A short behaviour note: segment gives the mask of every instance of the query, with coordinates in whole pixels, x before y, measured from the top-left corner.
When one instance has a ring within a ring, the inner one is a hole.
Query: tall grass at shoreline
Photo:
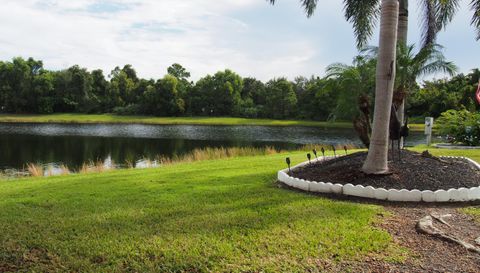
[[[34,177],[49,176],[62,175],[66,175],[72,173],[72,172],[66,165],[62,164],[59,166],[55,168],[51,165],[45,166],[41,164],[37,163],[27,163],[25,169],[23,173],[25,173],[30,176]]]
[[[237,157],[275,154],[281,152],[281,151],[269,146],[263,148],[243,147],[238,147],[226,148],[222,147],[218,148],[205,148],[195,149],[191,152],[180,156],[176,155],[172,157],[161,156],[157,157],[157,159],[161,165],[178,163],[199,161],[228,158]]]
[[[40,164],[32,163],[27,163],[25,172],[34,177],[65,175],[75,173],[87,174],[88,173],[99,173],[119,168],[126,168],[130,169],[137,168],[151,168],[160,167],[164,165],[169,165],[199,161],[223,159],[249,156],[270,155],[287,152],[287,150],[276,149],[270,146],[260,147],[262,148],[250,147],[234,147],[224,148],[226,147],[212,148],[208,147],[195,149],[188,153],[180,155],[175,155],[171,157],[160,155],[153,159],[145,158],[140,160],[141,164],[135,162],[127,159],[124,164],[116,164],[110,159],[85,162],[77,171],[70,170],[67,166],[63,164],[55,168],[51,165],[46,167]],[[311,153],[313,149],[317,149],[319,157],[322,147],[327,151],[331,151],[334,146],[338,154],[343,153],[345,147],[349,150],[358,149],[358,147],[352,144],[340,145],[330,145],[308,144],[295,149],[297,151],[303,151]]]
[[[79,171],[79,173],[85,174],[88,173],[99,173],[114,169],[115,168],[115,164],[109,160],[101,161],[102,160],[98,160],[96,161],[91,161],[87,163],[83,163]]]
[[[43,176],[44,174],[43,170],[43,166],[42,166],[39,164],[32,163],[28,163],[26,168],[30,176],[36,177]]]

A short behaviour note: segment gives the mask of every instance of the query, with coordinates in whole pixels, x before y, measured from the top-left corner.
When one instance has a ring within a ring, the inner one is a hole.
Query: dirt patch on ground
[[[374,225],[378,228],[385,230],[392,236],[394,244],[407,250],[406,260],[402,263],[387,261],[379,255],[364,256],[361,261],[343,261],[338,263],[325,261],[320,267],[322,272],[438,272],[480,272],[480,254],[468,251],[463,247],[455,243],[444,241],[438,238],[418,232],[416,227],[418,220],[428,215],[440,215],[451,214],[452,216],[444,219],[452,226],[450,227],[435,221],[435,226],[462,240],[475,245],[475,239],[480,237],[480,223],[471,216],[462,212],[462,208],[469,207],[480,207],[480,201],[459,203],[444,203],[440,204],[391,202],[341,195],[317,193],[307,193],[313,195],[327,197],[332,199],[367,204],[382,205],[389,214],[379,214],[379,221]],[[280,187],[302,192],[297,189],[289,187],[283,184],[279,184]]]
[[[360,268],[364,268],[369,272],[442,272],[480,272],[480,254],[471,252],[459,245],[420,233],[415,228],[418,220],[428,214],[449,214],[453,215],[447,220],[451,227],[437,222],[435,225],[450,234],[467,242],[475,245],[475,239],[480,236],[480,225],[470,216],[460,212],[458,208],[454,207],[428,206],[421,204],[407,206],[386,206],[386,209],[393,212],[394,216],[386,219],[378,226],[388,231],[392,236],[395,243],[410,250],[411,254],[404,264],[393,264],[389,263],[372,261],[362,264]]]
[[[480,185],[480,170],[475,166],[472,163],[457,159],[442,159],[425,157],[418,153],[406,150],[402,150],[401,155],[401,160],[398,160],[398,155],[395,155],[397,160],[389,163],[390,170],[390,174],[386,175],[367,175],[361,171],[361,167],[366,157],[367,152],[361,152],[329,160],[313,160],[312,163],[296,169],[292,171],[291,176],[311,181],[326,182],[370,186],[377,188],[396,189],[404,189],[433,190],[466,187],[464,188],[476,187]]]
[[[406,260],[401,263],[389,262],[375,256],[367,257],[361,262],[341,262],[336,264],[332,263],[323,266],[322,270],[330,272],[438,272],[480,272],[480,254],[471,252],[456,244],[449,242],[443,241],[437,238],[417,232],[416,227],[417,221],[421,218],[431,213],[436,214],[451,214],[452,216],[448,221],[452,226],[451,228],[441,224],[435,223],[444,230],[461,239],[470,243],[475,244],[474,239],[480,236],[480,224],[471,217],[461,212],[455,207],[444,207],[426,206],[422,204],[412,205],[407,207],[394,205],[386,206],[387,210],[391,211],[394,215],[385,219],[376,227],[386,230],[392,235],[394,243],[400,247],[408,249],[408,255]]]

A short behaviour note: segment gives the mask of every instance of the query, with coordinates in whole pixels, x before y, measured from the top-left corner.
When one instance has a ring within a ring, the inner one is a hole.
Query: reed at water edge
[[[260,148],[250,147],[233,147],[227,148],[223,147],[217,148],[203,148],[195,149],[189,153],[181,155],[174,155],[173,157],[161,156],[157,156],[155,160],[144,159],[144,168],[150,168],[165,165],[170,165],[180,163],[210,160],[230,158],[247,156],[270,155],[285,152],[285,150],[278,150],[270,146]],[[55,172],[51,166],[44,174],[44,168],[41,164],[28,163],[26,168],[28,173],[32,176],[37,177],[41,176],[64,175],[73,173],[67,166],[61,165]],[[83,174],[90,173],[98,173],[110,170],[115,169],[115,165],[111,160],[107,165],[107,161],[98,160],[85,163],[84,162],[78,172]],[[307,144],[294,150],[312,151],[314,149],[320,151],[322,147],[327,151],[332,151],[332,145]],[[344,145],[335,145],[335,149],[341,154],[346,146],[347,150],[358,149],[358,145],[350,144]],[[128,160],[125,163],[126,168],[135,168],[135,162]]]

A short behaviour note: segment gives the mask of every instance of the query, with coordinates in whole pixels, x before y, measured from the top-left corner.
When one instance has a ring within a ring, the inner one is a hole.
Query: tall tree
[[[440,30],[445,29],[446,26],[452,19],[459,6],[459,0],[420,0],[420,6],[422,10],[422,47],[427,47],[435,42],[438,34]],[[354,30],[356,36],[358,48],[362,48],[373,34],[373,30],[378,20],[380,0],[344,0],[345,6],[345,16],[347,20],[353,24]],[[399,17],[397,37],[397,42],[407,47],[409,3],[409,0],[399,0]],[[470,5],[473,12],[471,23],[476,29],[477,33],[477,40],[480,39],[480,0],[471,0]],[[404,121],[405,105],[403,100],[398,109],[397,114],[400,121]]]
[[[380,174],[388,172],[388,146],[389,124],[393,94],[393,90],[395,78],[395,70],[396,50],[399,4],[397,0],[382,0],[380,26],[380,31],[379,46],[376,73],[376,84],[374,114],[372,129],[372,135],[367,157],[362,167],[363,171],[368,174]]]
[[[94,105],[92,108],[97,112],[101,112],[110,110],[112,109],[107,109],[108,94],[107,93],[108,83],[106,80],[102,70],[98,69],[91,72],[92,80],[92,88],[91,101]]]
[[[256,118],[265,115],[264,110],[266,99],[266,92],[264,83],[252,77],[248,77],[243,79],[243,87],[241,93],[241,101],[240,109],[237,114],[244,117]]]
[[[422,10],[421,21],[422,35],[422,46],[434,43],[439,32],[446,27],[453,18],[459,7],[459,0],[420,0],[419,5]],[[380,0],[344,0],[345,10],[345,17],[353,26],[358,48],[363,48],[371,37],[380,15]],[[397,38],[399,43],[407,44],[409,9],[409,0],[399,0],[399,14],[398,33]],[[480,0],[471,0],[470,7],[473,12],[471,23],[475,28],[477,33],[476,40],[480,39]]]
[[[279,119],[283,119],[292,116],[296,111],[297,102],[297,98],[291,82],[284,78],[279,78],[268,81],[266,85],[266,102],[265,111],[269,117]]]
[[[57,72],[55,79],[55,91],[57,100],[56,107],[56,111],[61,112],[80,112],[87,111],[91,108],[89,103],[92,86],[92,79],[90,73],[84,68],[79,67],[77,64],[67,69]]]
[[[175,77],[180,80],[188,80],[189,77],[190,79],[191,74],[181,65],[177,63],[175,63],[170,66],[170,67],[167,68],[168,75],[169,74]]]
[[[372,132],[372,136],[367,158],[362,168],[365,173],[378,174],[388,172],[388,166],[387,162],[388,156],[388,131],[391,107],[393,95],[393,88],[395,77],[395,63],[399,6],[398,0],[382,0],[381,5],[380,30],[379,50],[376,73],[376,85],[374,114]],[[311,16],[317,4],[317,0],[304,0],[300,2],[306,8],[307,16]],[[276,1],[272,0],[269,2],[273,3]]]
[[[393,89],[393,82],[395,78],[395,59],[398,29],[399,11],[400,6],[397,0],[382,0],[380,8],[381,12],[379,57],[377,62],[376,83],[376,91],[374,121],[372,135],[372,142],[366,162],[362,168],[365,173],[384,173],[388,171],[387,159],[388,149],[388,123],[390,116],[390,108],[393,101],[385,102],[386,98],[393,99],[393,94],[390,94]],[[358,30],[354,24],[355,33],[364,34],[364,38],[371,36],[375,21],[371,21],[379,11],[376,8],[378,4],[378,0],[364,0],[367,2],[352,0],[345,0],[348,20],[348,3],[352,4],[357,7],[356,12],[352,12],[352,18],[358,18],[353,21],[359,26]],[[455,10],[455,4],[457,0],[448,1],[440,0],[425,0],[425,6],[427,7],[429,16],[426,21],[431,34],[436,34],[440,27],[448,23]],[[474,14],[471,23],[480,31],[480,0],[472,0],[471,4]],[[301,4],[306,9],[307,16],[311,16],[316,7],[318,0],[300,0]],[[435,35],[425,35],[425,41],[434,41]],[[403,7],[408,9],[408,2],[403,2]],[[272,4],[276,2],[275,0],[268,0]],[[477,39],[480,39],[480,32],[478,32]],[[397,22],[392,22],[393,17]],[[395,41],[390,40],[394,37]],[[357,40],[360,35],[357,35]]]
[[[173,116],[178,115],[184,112],[184,108],[185,106],[182,99],[179,98],[177,89],[178,83],[178,79],[171,75],[166,75],[165,77],[157,81],[154,86],[149,86],[144,94],[144,100],[143,104],[145,109],[148,114],[153,114],[163,116]]]
[[[241,104],[241,94],[243,87],[243,79],[233,71],[226,69],[226,70],[217,72],[214,76],[209,75],[197,81],[195,86],[190,93],[191,98],[190,106],[194,114],[220,116],[233,115]]]
[[[190,99],[187,95],[192,86],[193,83],[189,81],[189,79],[191,75],[183,66],[177,63],[173,63],[170,67],[167,68],[167,73],[177,78],[178,80],[178,84],[177,88],[179,95],[184,101],[188,101]]]
[[[136,102],[135,99],[136,97],[134,92],[136,85],[138,81],[135,70],[129,65],[125,65],[123,69],[116,67],[112,71],[110,75],[111,79],[110,82],[111,94],[114,98],[118,98],[115,105],[120,106],[126,106]]]
[[[53,113],[54,109],[55,98],[54,85],[54,73],[42,69],[38,75],[34,77],[33,92],[33,99],[35,103],[28,109],[29,112],[33,111],[37,113],[48,114]]]

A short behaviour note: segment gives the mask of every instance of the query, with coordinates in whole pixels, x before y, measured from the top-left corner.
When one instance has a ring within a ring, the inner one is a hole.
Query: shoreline
[[[225,117],[165,117],[143,116],[124,116],[109,114],[62,114],[40,115],[6,114],[0,114],[0,124],[17,123],[22,123],[41,124],[45,123],[56,124],[129,124],[152,125],[192,125],[215,126],[259,126],[282,127],[292,127],[296,126],[307,127],[316,127],[346,129],[353,129],[352,123],[345,121],[336,122],[320,121],[294,120],[253,119],[247,118]],[[423,124],[411,124],[409,128],[413,131],[423,131]]]
[[[63,114],[41,115],[5,114],[0,114],[0,123],[4,124],[13,123],[24,123],[39,124],[43,123],[60,124],[130,124],[153,125],[195,125],[218,126],[262,126],[283,127],[294,126],[351,129],[354,127],[348,122],[309,121],[303,120],[285,120],[263,119],[257,119],[230,117],[166,117],[144,116],[125,116],[110,114]]]

